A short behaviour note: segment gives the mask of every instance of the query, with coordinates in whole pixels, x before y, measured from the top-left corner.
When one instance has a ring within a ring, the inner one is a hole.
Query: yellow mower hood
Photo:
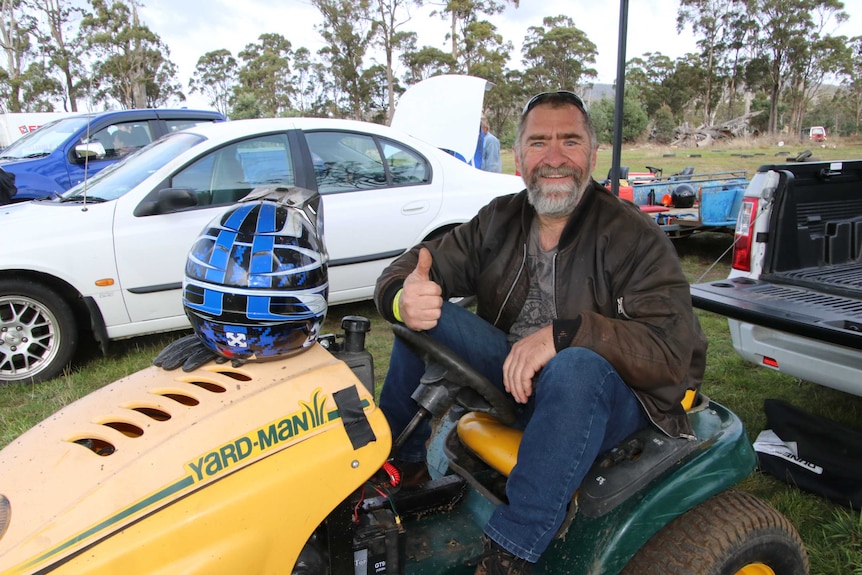
[[[150,367],[118,381],[60,410],[0,451],[0,494],[10,501],[8,528],[0,540],[0,573],[27,573],[55,565],[64,565],[58,572],[108,572],[123,564],[125,573],[163,571],[208,572],[198,560],[193,571],[183,562],[195,544],[211,550],[228,572],[240,561],[240,572],[276,572],[273,545],[289,562],[335,502],[341,501],[376,471],[388,455],[391,442],[389,428],[371,396],[346,365],[318,345],[291,359],[236,367],[211,363],[191,373]],[[354,448],[333,395],[346,390],[370,424],[374,439]],[[214,541],[226,531],[224,523],[244,524],[242,538],[257,537],[254,560],[235,542]],[[291,534],[279,535],[285,515],[291,516]],[[304,486],[300,492],[278,484],[281,480]],[[120,556],[126,552],[138,555],[132,563]]]

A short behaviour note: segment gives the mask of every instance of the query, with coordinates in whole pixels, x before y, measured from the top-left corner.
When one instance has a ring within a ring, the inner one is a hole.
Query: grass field
[[[813,159],[828,160],[862,159],[862,142],[846,140],[839,143],[831,143],[823,148],[803,143],[788,144],[783,146],[774,145],[758,145],[742,142],[731,142],[706,148],[677,148],[647,145],[623,147],[620,165],[627,166],[633,172],[644,172],[646,166],[661,167],[665,176],[682,171],[684,167],[692,166],[698,174],[736,170],[746,170],[750,178],[762,164],[785,164],[788,158],[795,158],[800,152],[811,150]],[[597,164],[594,174],[599,182],[606,177],[612,164],[612,150],[608,145],[599,148]],[[502,150],[503,172],[515,174],[515,169],[512,150]]]
[[[763,401],[767,398],[778,398],[862,430],[862,398],[824,388],[745,363],[733,351],[725,319],[710,313],[697,312],[710,343],[703,393],[736,412],[743,421],[752,441],[764,426]],[[72,371],[63,376],[39,385],[15,384],[0,386],[0,446],[5,445],[27,429],[66,404],[127,374],[147,366],[158,351],[179,334],[168,334],[115,342],[106,358],[93,349],[79,357]],[[768,501],[791,520],[803,538],[811,558],[811,573],[818,575],[862,575],[862,517],[859,512],[833,504],[819,497],[803,493],[792,486],[756,472],[740,486]],[[624,151],[622,163],[638,171],[643,165],[657,165],[669,173],[691,164],[700,172],[745,169],[751,174],[757,167],[776,158],[770,149],[748,149],[749,158],[738,158],[731,149],[700,152],[701,158],[688,157],[691,152],[669,151],[643,148]],[[726,277],[728,271],[730,236],[716,233],[704,233],[676,242],[676,247],[690,282]],[[347,315],[363,315],[373,320],[367,344],[374,357],[376,382],[381,382],[386,371],[392,338],[391,332],[368,302],[331,307],[325,331],[340,333],[340,319]],[[845,146],[816,152],[823,159],[862,158],[862,146]],[[611,155],[610,150],[601,150],[597,174],[607,173]],[[515,172],[512,156],[504,153],[504,171]]]

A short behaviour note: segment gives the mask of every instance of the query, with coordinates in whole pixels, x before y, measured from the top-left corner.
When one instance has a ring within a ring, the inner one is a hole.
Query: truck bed
[[[739,277],[691,286],[693,306],[735,319],[855,349],[862,349],[862,299],[818,291],[805,287]],[[829,279],[837,287],[852,277],[862,275],[862,265],[854,265],[842,270],[835,270]],[[814,271],[822,275],[825,270],[811,270],[812,274],[806,280],[814,281]],[[818,286],[823,287],[823,277],[818,277]],[[793,275],[802,275],[807,270],[799,270]]]
[[[759,170],[746,192],[747,216],[757,216],[737,228],[738,245],[734,253],[735,267],[728,279],[691,286],[692,303],[697,307],[726,316],[735,351],[745,360],[794,377],[857,395],[862,395],[862,292],[862,160],[842,162],[816,162],[786,166],[764,166]]]
[[[834,171],[822,163],[796,167],[793,174],[784,173],[781,191],[771,215],[764,268],[759,278],[739,277],[692,286],[691,290],[694,306],[738,320],[856,349],[862,349],[862,197],[858,170]]]

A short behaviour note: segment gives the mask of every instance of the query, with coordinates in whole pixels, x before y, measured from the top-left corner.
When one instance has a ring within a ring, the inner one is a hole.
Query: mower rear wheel
[[[809,571],[808,557],[801,539],[789,521],[772,507],[749,493],[729,489],[717,495],[677,518],[652,537],[638,552],[624,569],[621,575],[680,575],[696,573],[703,575],[807,575]]]

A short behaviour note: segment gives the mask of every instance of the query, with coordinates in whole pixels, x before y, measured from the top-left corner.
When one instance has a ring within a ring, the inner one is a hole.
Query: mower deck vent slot
[[[251,377],[243,373],[237,371],[227,370],[217,371],[221,375],[232,378],[232,379],[245,382],[247,381],[251,381]]]
[[[183,394],[173,392],[169,393],[159,393],[158,395],[165,397],[183,405],[190,407],[198,405],[200,403],[196,398]]]
[[[190,381],[186,383],[193,385],[195,385],[207,391],[214,393],[224,393],[226,390],[226,388],[218,384],[210,382],[204,381]]]
[[[142,406],[138,406],[130,408],[154,420],[159,421],[166,421],[171,419],[171,415],[164,411],[159,409],[150,407]]]
[[[90,450],[94,453],[100,456],[108,456],[114,453],[115,447],[110,443],[104,440],[95,438],[81,438],[73,442]]]
[[[112,421],[101,424],[118,431],[128,437],[134,438],[142,436],[144,432],[141,428],[136,425],[127,422],[119,421]]]

